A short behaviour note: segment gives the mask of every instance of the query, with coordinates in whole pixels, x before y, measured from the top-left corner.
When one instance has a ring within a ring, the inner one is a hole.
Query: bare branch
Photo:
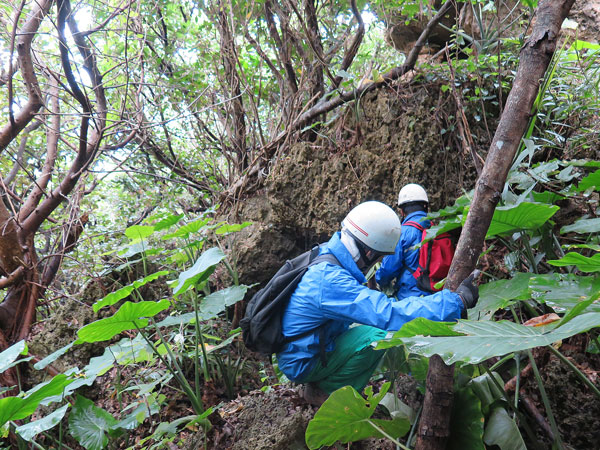
[[[34,117],[36,112],[40,109],[43,104],[42,96],[36,74],[33,65],[31,49],[32,41],[43,19],[48,13],[53,0],[40,0],[39,2],[35,2],[31,12],[19,33],[16,43],[20,69],[28,92],[28,101],[14,117],[14,121],[11,121],[0,130],[0,152],[4,150],[8,145],[28,124]]]
[[[266,0],[264,5],[265,11],[265,16],[269,33],[277,48],[280,62],[285,69],[287,82],[292,93],[296,93],[298,89],[297,82],[293,66],[291,62],[289,49],[287,42],[283,42],[279,34],[275,23],[271,0]]]
[[[30,124],[24,129],[22,138],[19,144],[18,152],[13,157],[15,162],[8,175],[4,178],[4,182],[6,186],[10,185],[13,181],[19,171],[19,169],[23,167],[23,155],[25,151],[30,133],[34,131],[42,125],[42,121],[37,120]]]
[[[351,44],[347,50],[341,63],[340,70],[344,71],[348,69],[352,63],[357,53],[365,33],[364,22],[356,4],[356,0],[351,0],[351,8],[355,18],[356,18],[358,24],[358,28]],[[343,77],[337,75],[333,82],[333,87],[334,89],[338,87],[343,78]]]
[[[60,132],[60,115],[58,95],[58,85],[54,79],[50,77],[50,110],[51,116],[50,123],[47,129],[46,158],[40,175],[36,181],[32,191],[21,208],[18,215],[20,222],[24,221],[37,206],[51,178],[58,151],[58,139]]]

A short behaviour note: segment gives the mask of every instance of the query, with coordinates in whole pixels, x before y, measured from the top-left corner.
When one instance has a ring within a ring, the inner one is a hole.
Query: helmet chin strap
[[[359,269],[364,272],[373,265],[380,255],[378,252],[373,251],[357,240],[343,227],[341,234],[341,241],[349,252],[355,262],[356,262]],[[374,254],[370,259],[367,254],[370,250]]]
[[[348,251],[353,258],[354,262],[358,262],[361,257],[360,251],[355,240],[345,228],[342,228],[341,237],[341,241]]]

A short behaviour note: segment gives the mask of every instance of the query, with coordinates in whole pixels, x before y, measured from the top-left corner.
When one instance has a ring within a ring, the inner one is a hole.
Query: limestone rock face
[[[355,106],[347,108],[341,115],[325,137],[314,142],[300,142],[292,146],[285,155],[275,162],[266,181],[266,188],[257,195],[242,202],[237,210],[238,220],[252,220],[253,225],[234,235],[233,247],[241,281],[248,284],[267,281],[286,260],[327,239],[339,226],[346,213],[358,203],[369,200],[377,200],[395,206],[399,189],[408,182],[418,182],[427,188],[433,210],[450,203],[463,193],[460,186],[473,186],[476,175],[473,163],[468,155],[464,155],[447,122],[455,107],[451,94],[442,92],[440,83],[436,82],[398,90],[384,89],[368,94]],[[483,154],[488,149],[487,133],[480,129],[473,133],[478,151]]]
[[[432,54],[438,51],[454,39],[452,33],[447,29],[457,26],[461,31],[467,44],[470,38],[474,39],[484,48],[495,40],[497,36],[504,37],[517,37],[522,34],[531,18],[530,11],[515,6],[517,2],[513,0],[498,2],[500,6],[497,11],[486,7],[472,5],[468,2],[463,3],[460,10],[451,9],[446,15],[440,24],[435,28],[422,52]],[[386,39],[391,46],[403,53],[408,53],[411,49],[433,14],[424,9],[409,21],[407,17],[390,10],[385,13],[385,20],[388,25],[386,32]],[[600,37],[600,0],[577,0],[572,8],[569,19],[576,28],[564,30],[568,34],[582,40],[597,42]],[[441,1],[435,0],[433,5],[436,10],[441,6]]]

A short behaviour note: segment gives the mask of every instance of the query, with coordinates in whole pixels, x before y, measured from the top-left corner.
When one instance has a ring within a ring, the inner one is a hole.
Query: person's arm
[[[448,290],[444,290],[429,296],[421,297],[407,297],[401,302],[393,302],[384,294],[361,285],[346,271],[340,268],[328,271],[322,273],[319,303],[322,313],[330,319],[345,320],[372,326],[382,329],[395,331],[414,318],[421,317],[436,321],[454,321],[460,318],[464,306],[460,296]]]
[[[386,287],[390,285],[393,279],[399,275],[402,269],[404,262],[403,260],[404,246],[402,235],[395,249],[395,253],[384,257],[380,266],[375,275],[375,279],[378,285],[382,287]]]

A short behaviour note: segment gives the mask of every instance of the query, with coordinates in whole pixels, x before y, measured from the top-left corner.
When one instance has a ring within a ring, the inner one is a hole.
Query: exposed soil
[[[541,369],[541,377],[563,442],[574,449],[596,449],[600,440],[600,398],[593,393],[590,388],[586,386],[566,364],[553,355],[549,355],[547,361]],[[560,351],[573,363],[598,387],[600,387],[598,376],[600,372],[600,355],[587,353],[585,349],[589,342],[589,336],[584,334],[575,336],[561,344]],[[523,386],[527,395],[534,401],[540,412],[544,413],[545,409],[535,380],[531,377]],[[537,428],[537,437],[545,448],[551,448],[551,443],[547,435]]]

